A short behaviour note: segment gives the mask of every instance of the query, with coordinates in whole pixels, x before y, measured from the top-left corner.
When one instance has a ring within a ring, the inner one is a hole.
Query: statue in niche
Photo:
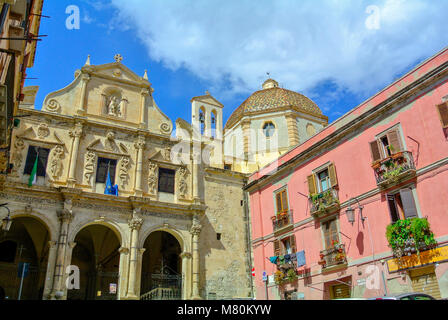
[[[151,162],[150,161],[148,168],[148,192],[153,195],[155,195],[157,190],[158,185],[156,184],[158,183],[157,178],[157,166],[155,163]]]
[[[64,149],[61,145],[57,145],[54,149],[53,152],[53,156],[50,163],[50,171],[53,178],[55,179],[61,174],[62,166],[62,160],[64,153]]]
[[[108,106],[107,113],[108,111],[108,115],[114,116],[118,116],[121,114],[120,109],[120,102],[119,102],[117,97],[116,96],[112,96],[110,99]]]
[[[186,167],[181,167],[179,170],[179,197],[184,198],[186,197],[188,189],[188,185],[187,181],[188,171]]]

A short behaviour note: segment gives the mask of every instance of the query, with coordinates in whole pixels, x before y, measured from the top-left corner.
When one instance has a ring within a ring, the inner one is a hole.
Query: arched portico
[[[71,254],[71,265],[79,268],[80,279],[79,283],[80,285],[79,289],[71,289],[67,291],[67,300],[111,300],[119,298],[119,273],[121,262],[120,250],[122,241],[120,232],[114,227],[106,223],[101,223],[93,222],[85,224],[76,234],[72,233],[69,239],[73,238],[73,248]]]
[[[3,298],[11,300],[38,300],[43,299],[46,286],[46,280],[52,255],[52,235],[48,226],[43,220],[35,216],[31,213],[12,213],[12,225],[9,230],[0,232],[0,286],[3,292]],[[19,275],[25,270],[23,280]]]

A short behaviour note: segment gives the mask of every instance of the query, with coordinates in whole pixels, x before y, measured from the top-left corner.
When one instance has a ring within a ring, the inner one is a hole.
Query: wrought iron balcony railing
[[[293,226],[293,212],[294,211],[290,210],[282,213],[278,213],[277,215],[271,217],[273,224],[273,228],[274,232],[276,232],[280,231],[289,226]]]
[[[372,168],[374,169],[376,181],[378,186],[383,187],[392,184],[394,184],[404,179],[415,175],[416,169],[413,157],[411,152],[407,151],[401,151],[390,156],[384,159],[377,161],[372,164]]]
[[[347,259],[345,249],[345,244],[337,244],[333,247],[325,250],[322,250],[320,253],[321,260],[319,262],[320,265],[322,265],[322,268],[326,268],[342,264],[346,264],[347,263]]]
[[[331,188],[316,195],[311,195],[309,199],[310,205],[310,211],[312,215],[321,215],[333,212],[339,209],[340,205],[338,198],[338,193],[335,188]]]

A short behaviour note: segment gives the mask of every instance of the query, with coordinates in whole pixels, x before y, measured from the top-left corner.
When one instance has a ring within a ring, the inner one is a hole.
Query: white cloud
[[[110,0],[118,10],[118,20],[124,25],[131,25],[147,48],[150,57],[172,69],[184,67],[211,84],[213,90],[218,90],[222,93],[230,88],[230,93],[250,92],[259,89],[268,72],[286,88],[308,92],[323,81],[330,80],[338,86],[354,93],[363,93],[380,89],[392,81],[398,72],[402,72],[418,59],[431,56],[448,44],[448,25],[446,21],[448,1],[442,0],[368,0],[301,0],[226,0]],[[380,29],[368,29],[365,23],[370,14],[365,11],[369,5],[376,5],[380,10]]]

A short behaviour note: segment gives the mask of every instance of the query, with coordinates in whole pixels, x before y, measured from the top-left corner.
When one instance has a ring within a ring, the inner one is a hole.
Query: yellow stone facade
[[[155,102],[152,87],[146,72],[143,77],[128,69],[118,54],[113,63],[95,66],[90,64],[90,56],[82,68],[76,71],[74,81],[62,89],[47,95],[40,111],[34,108],[35,88],[25,91],[29,93],[18,112],[22,122],[13,132],[10,162],[14,165],[0,193],[0,202],[6,203],[11,213],[12,229],[0,237],[0,244],[10,239],[22,229],[26,229],[30,237],[21,240],[27,249],[21,259],[29,258],[36,270],[34,288],[23,292],[23,298],[56,299],[154,299],[162,298],[203,299],[243,298],[252,296],[250,265],[248,213],[242,188],[247,177],[240,173],[222,169],[222,114],[219,103],[210,94],[192,99],[193,108],[196,103],[209,103],[215,107],[217,135],[212,138],[195,135],[194,125],[179,118],[176,122],[177,130],[175,134],[173,122],[161,111]],[[39,175],[34,185],[28,186],[30,175],[24,173],[29,146],[50,150],[44,177]],[[161,263],[160,277],[164,278],[165,266],[176,270],[171,275],[181,282],[179,295],[173,295],[173,291],[146,287],[149,278],[155,276],[147,271]],[[113,160],[116,164],[115,182],[118,186],[118,196],[103,193],[106,185],[97,181],[98,158]],[[158,191],[158,168],[168,169],[175,173],[173,193]],[[68,289],[67,284],[73,274],[67,271],[76,261],[81,273],[81,289]],[[204,150],[210,150],[210,164],[200,160]],[[3,291],[12,299],[17,298],[17,293],[7,286]],[[160,254],[164,251],[171,252],[171,256]],[[7,215],[2,210],[0,219]],[[171,247],[163,248],[169,242]]]

